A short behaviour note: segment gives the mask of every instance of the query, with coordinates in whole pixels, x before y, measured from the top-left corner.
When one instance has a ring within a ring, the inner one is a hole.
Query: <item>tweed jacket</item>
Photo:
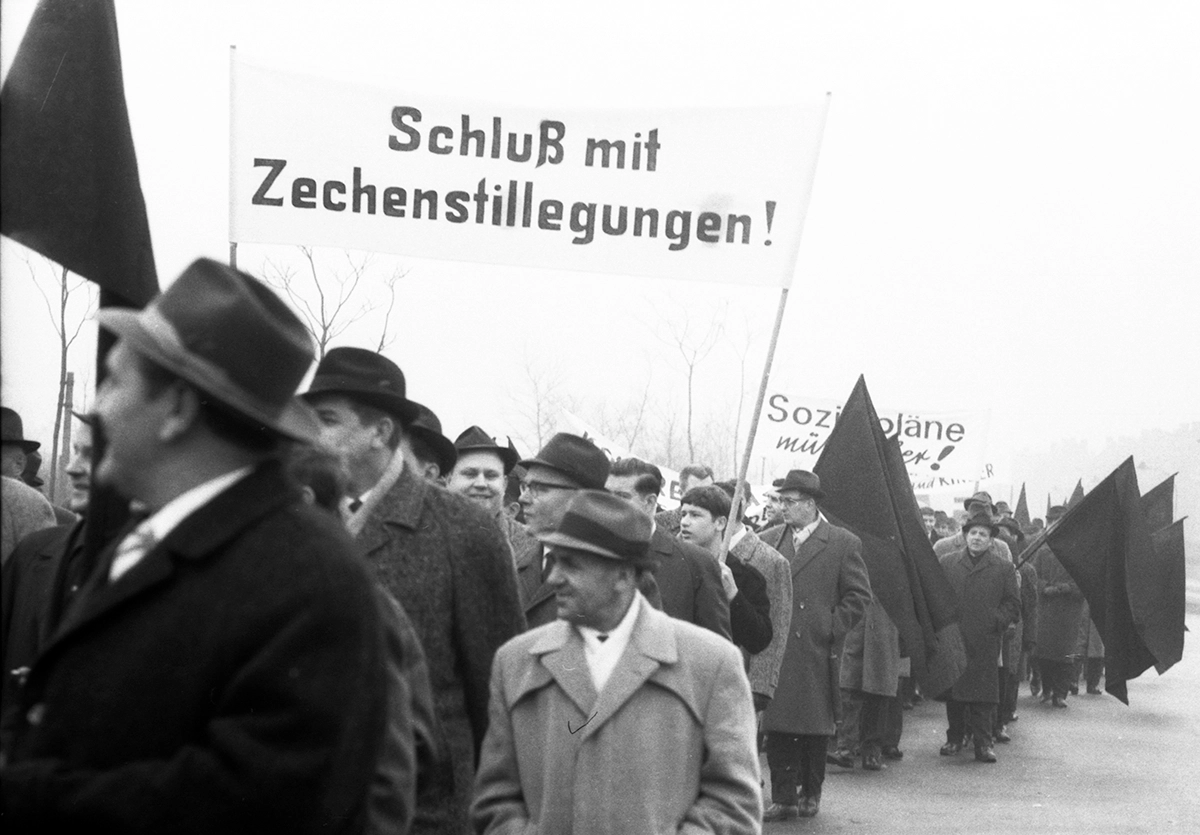
[[[189,515],[119,580],[107,582],[114,541],[36,659],[20,695],[20,720],[0,775],[6,831],[170,832],[355,832],[363,826],[366,795],[384,725],[384,637],[371,576],[335,519],[292,498],[278,463],[264,464]]]
[[[772,627],[772,638],[765,650],[749,656],[748,670],[752,691],[770,698],[774,695],[790,629],[793,591],[791,569],[787,560],[776,550],[764,542],[752,531],[746,528],[744,536],[731,549],[731,553],[758,571],[766,579]]]
[[[762,533],[762,540],[780,552],[792,565],[793,601],[790,630],[774,698],[764,713],[762,730],[800,735],[832,735],[835,731],[835,701],[839,696],[839,657],[846,634],[862,616],[872,596],[860,539],[849,531],[832,525],[822,518],[797,554],[794,546],[791,526],[779,525]]]
[[[491,690],[491,720],[483,751],[472,812],[478,833],[543,833],[557,835],[645,835],[652,833],[759,833],[762,807],[753,705],[740,653],[728,642],[705,630],[669,617],[635,597],[639,610],[628,645],[601,693],[596,694],[578,630],[563,620],[539,627],[508,643],[497,655]]]
[[[1000,658],[1002,637],[1009,625],[1016,623],[1020,615],[1020,601],[1017,573],[1013,565],[997,556],[989,549],[977,562],[972,561],[966,547],[939,560],[960,602],[960,627],[967,654],[967,669],[951,688],[950,697],[956,701],[990,703],[998,702],[998,666]]]
[[[359,513],[367,513],[356,539],[382,586],[398,600],[421,640],[426,657],[435,704],[453,770],[452,779],[445,780],[440,791],[419,797],[414,832],[464,833],[474,769],[487,723],[488,682],[493,656],[501,644],[525,630],[510,553],[495,520],[476,505],[429,482],[404,467],[390,486],[381,481]]]
[[[34,532],[58,525],[51,503],[41,493],[18,480],[7,476],[1,476],[2,498],[0,502],[0,564],[4,563],[20,541]]]

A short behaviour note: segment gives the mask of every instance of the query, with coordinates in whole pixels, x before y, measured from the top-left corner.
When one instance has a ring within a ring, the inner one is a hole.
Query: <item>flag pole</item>
[[[749,428],[746,445],[738,469],[730,515],[723,536],[720,555],[722,563],[728,553],[736,521],[740,520],[742,505],[745,499],[744,488],[769,379],[788,296],[789,286],[781,287],[778,306],[770,342],[766,356],[755,405]],[[801,237],[811,196],[832,93],[827,92],[819,129],[817,151],[813,155],[804,187],[809,199],[804,201],[803,210],[799,222]]]
[[[235,127],[234,111],[235,99],[234,78],[235,80],[236,45],[231,44],[229,55],[229,88],[230,92],[229,107],[229,180],[228,184],[229,224],[229,265],[237,270],[237,242],[233,240],[233,230],[232,226],[233,212],[232,202],[234,193],[235,161],[234,135]]]

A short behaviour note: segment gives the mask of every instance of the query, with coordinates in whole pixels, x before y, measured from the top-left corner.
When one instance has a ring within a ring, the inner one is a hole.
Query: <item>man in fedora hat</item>
[[[96,318],[117,337],[96,400],[98,427],[107,442],[93,477],[144,507],[149,515],[110,544],[31,667],[19,696],[18,722],[6,730],[6,764],[0,773],[5,823],[20,830],[59,831],[97,825],[114,831],[317,832],[359,830],[385,719],[383,630],[370,574],[337,522],[299,501],[284,479],[279,453],[284,442],[315,440],[319,426],[310,409],[293,397],[313,359],[312,343],[302,323],[266,285],[221,263],[201,258],[143,311],[108,308]]]
[[[19,542],[31,533],[55,526],[57,520],[53,507],[41,493],[24,482],[22,478],[30,454],[41,445],[24,437],[22,420],[17,412],[7,407],[0,407],[0,428],[3,434],[3,442],[0,446],[0,473],[3,477],[0,511],[0,563],[5,563]]]
[[[408,426],[402,437],[402,445],[409,463],[428,480],[440,486],[445,486],[457,459],[457,451],[455,445],[443,434],[440,420],[432,410],[422,404],[416,404],[418,408],[417,415]]]
[[[1039,671],[1043,702],[1049,702],[1055,707],[1065,708],[1074,672],[1074,662],[1078,652],[1078,639],[1083,621],[1086,602],[1081,590],[1050,548],[1043,543],[1034,553],[1031,559],[1038,576],[1038,619],[1034,655]],[[1047,525],[1054,526],[1066,513],[1064,506],[1054,506],[1047,512]]]
[[[509,438],[508,447],[502,447],[479,426],[471,426],[458,436],[454,443],[457,459],[447,483],[447,489],[477,504],[496,520],[514,557],[518,550],[524,551],[536,545],[536,539],[506,511],[504,503],[508,476],[512,473],[520,457]]]
[[[760,538],[788,559],[793,577],[793,600],[790,629],[775,695],[764,713],[763,726],[772,781],[772,802],[763,820],[779,820],[816,815],[819,810],[829,738],[834,735],[839,687],[839,656],[845,635],[863,615],[872,595],[859,538],[847,530],[830,524],[819,514],[818,503],[824,496],[817,474],[792,469],[777,487],[785,523],[764,531]]]
[[[26,467],[28,456],[40,448],[40,443],[24,437],[23,422],[19,413],[8,407],[0,407],[0,475],[20,479]]]
[[[535,538],[522,544],[514,553],[521,599],[528,625],[532,628],[554,621],[557,617],[552,586],[547,581],[551,566],[542,543],[535,537],[557,525],[572,495],[582,489],[603,490],[610,470],[609,460],[599,448],[588,439],[568,433],[560,433],[554,435],[534,457],[519,461],[518,465],[526,470],[519,497],[528,530]]]
[[[655,510],[664,480],[659,467],[636,458],[627,458],[614,461],[605,482],[606,489],[625,499],[652,520],[651,554],[656,558],[654,576],[663,609],[669,615],[704,627],[732,640],[729,596],[722,575],[721,565],[703,547],[672,534],[660,520],[662,515],[655,516]]]
[[[941,755],[950,756],[960,752],[965,735],[972,736],[976,761],[996,763],[993,745],[994,713],[997,707],[999,690],[998,660],[1005,631],[1021,616],[1017,576],[1014,566],[996,555],[990,547],[999,530],[988,510],[980,508],[964,522],[962,529],[966,542],[963,548],[940,559],[941,565],[960,603],[960,625],[967,656],[967,668],[945,696],[948,722],[947,740],[940,750]]]
[[[382,584],[400,602],[420,637],[426,655],[435,702],[453,772],[432,791],[419,796],[413,832],[463,833],[468,831],[469,795],[479,748],[487,725],[488,680],[496,648],[525,629],[511,559],[495,523],[474,504],[430,483],[407,462],[402,446],[406,432],[421,408],[407,397],[404,374],[395,363],[375,352],[355,347],[336,347],[324,356],[304,397],[313,406],[321,422],[323,443],[341,453],[349,474],[346,522]]]
[[[992,501],[990,494],[981,490],[965,500],[963,504],[967,517],[974,516],[986,512],[992,519],[997,519],[997,507]],[[939,559],[950,554],[960,552],[965,546],[965,528],[961,528],[958,532],[948,537],[939,539],[934,545],[935,554]],[[1013,562],[1011,550],[1005,540],[999,537],[992,537],[990,546],[994,554],[1009,563]]]
[[[650,606],[638,590],[638,574],[649,570],[650,518],[623,499],[599,490],[573,490],[555,523],[538,534],[554,558],[548,581],[553,587],[557,619],[512,640],[498,651],[491,689],[490,722],[478,774],[472,813],[477,833],[540,832],[544,833],[757,832],[761,805],[754,716],[749,685],[736,647],[707,630],[670,617]]]

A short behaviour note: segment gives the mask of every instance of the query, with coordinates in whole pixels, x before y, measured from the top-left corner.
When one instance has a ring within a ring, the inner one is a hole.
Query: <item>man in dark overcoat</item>
[[[1074,669],[1074,662],[1079,652],[1079,635],[1086,602],[1081,590],[1048,546],[1042,544],[1031,558],[1038,577],[1038,614],[1037,643],[1034,653],[1040,672],[1043,702],[1050,702],[1056,707],[1065,708]],[[1054,525],[1067,512],[1063,506],[1054,506],[1047,514],[1048,525]]]
[[[814,816],[819,810],[829,738],[836,732],[835,714],[839,683],[839,656],[846,634],[864,614],[872,595],[859,537],[821,518],[817,504],[824,495],[818,475],[802,470],[791,470],[777,488],[786,523],[764,531],[760,538],[783,555],[792,566],[793,598],[790,630],[774,698],[765,710],[762,721],[772,782],[772,803],[764,814],[765,821]]]
[[[1017,621],[1020,615],[1020,600],[1015,567],[992,552],[991,545],[999,530],[988,512],[978,512],[964,522],[962,530],[966,544],[961,550],[941,558],[941,565],[959,600],[961,617],[960,625],[967,656],[967,669],[946,695],[948,724],[947,741],[939,753],[949,756],[960,752],[965,734],[970,733],[973,739],[976,761],[996,763],[992,737],[993,716],[998,700],[999,675],[998,670],[1002,639],[1009,626]]]
[[[428,666],[436,711],[446,737],[440,748],[449,753],[452,771],[436,790],[419,796],[413,832],[462,833],[469,831],[468,810],[475,767],[487,724],[488,685],[493,657],[499,646],[525,628],[509,549],[494,521],[474,503],[438,487],[406,464],[401,444],[405,426],[418,414],[419,406],[407,398],[403,372],[394,362],[372,351],[348,346],[331,349],[320,363],[305,398],[314,406],[322,423],[324,443],[342,454],[349,475],[346,523],[383,586],[401,604],[421,640]]]
[[[313,360],[313,345],[302,323],[267,286],[223,264],[198,260],[142,312],[111,308],[98,313],[99,323],[120,338],[106,359],[108,373],[97,394],[95,411],[107,445],[93,477],[147,509],[101,555],[27,675],[0,779],[3,818],[7,832],[358,832],[364,827],[367,791],[385,721],[384,634],[369,572],[337,521],[302,503],[286,485],[278,453],[283,440],[313,441],[320,430],[314,414],[293,396]]]

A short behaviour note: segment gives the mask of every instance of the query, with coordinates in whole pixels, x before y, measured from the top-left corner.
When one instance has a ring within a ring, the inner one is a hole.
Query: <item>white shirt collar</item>
[[[748,529],[743,524],[731,536],[729,546],[730,551],[740,543],[745,537]]]
[[[156,540],[161,541],[185,519],[194,512],[253,471],[255,465],[248,465],[209,480],[188,490],[171,500],[142,523],[139,527],[147,528],[153,533]]]
[[[643,596],[635,589],[634,597],[622,620],[609,633],[602,633],[592,627],[584,626],[575,626],[583,639],[585,656],[596,691],[600,693],[610,677],[625,649],[628,644],[642,604]],[[607,639],[603,642],[598,638],[602,634],[607,634]]]

